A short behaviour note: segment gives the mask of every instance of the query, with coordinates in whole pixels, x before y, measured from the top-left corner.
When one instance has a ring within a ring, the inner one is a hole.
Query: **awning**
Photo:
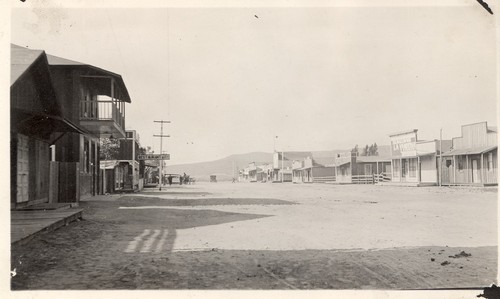
[[[497,148],[497,145],[493,146],[486,146],[474,148],[462,149],[454,149],[445,153],[443,153],[443,156],[450,156],[465,155],[469,155],[480,154],[488,152]]]
[[[17,109],[13,109],[13,113],[11,115],[12,125],[17,126],[18,130],[30,135],[49,135],[54,132],[74,132],[82,134],[91,134],[88,131],[78,126],[67,119],[60,116],[47,114],[39,112],[33,112]]]
[[[357,162],[371,163],[380,162],[390,162],[391,160],[391,158],[390,157],[374,156],[359,156],[355,158]]]
[[[117,166],[119,162],[116,160],[101,160],[100,163],[100,169],[113,169]]]

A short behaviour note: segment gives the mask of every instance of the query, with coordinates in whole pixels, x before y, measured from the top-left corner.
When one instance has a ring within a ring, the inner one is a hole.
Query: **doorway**
[[[472,182],[475,183],[480,183],[479,173],[478,168],[478,161],[477,159],[473,159],[471,160],[472,174]]]
[[[16,202],[18,203],[27,202],[29,199],[29,141],[28,137],[24,135],[18,134],[17,153],[17,191]]]

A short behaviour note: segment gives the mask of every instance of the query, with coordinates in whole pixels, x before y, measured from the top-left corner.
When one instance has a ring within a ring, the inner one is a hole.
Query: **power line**
[[[164,135],[163,132],[163,124],[167,123],[171,123],[170,121],[162,120],[155,120],[154,123],[160,123],[161,125],[161,129],[160,134],[154,134],[153,137],[159,137],[160,139],[160,155],[163,155],[163,151],[162,146],[163,142],[163,138],[168,137],[170,137],[170,135]],[[163,159],[160,159],[159,180],[159,188],[160,192],[162,190],[163,178]]]

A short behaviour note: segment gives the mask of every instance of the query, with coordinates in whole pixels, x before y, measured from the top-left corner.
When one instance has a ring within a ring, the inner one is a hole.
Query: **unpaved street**
[[[28,243],[12,247],[11,263],[17,274],[12,280],[12,289],[347,289],[404,289],[427,288],[480,287],[496,282],[497,256],[497,189],[485,188],[470,189],[393,187],[365,185],[310,185],[246,183],[201,183],[196,185],[176,186],[159,191],[151,189],[138,193],[95,197],[81,203],[85,219],[48,234],[40,235]]]

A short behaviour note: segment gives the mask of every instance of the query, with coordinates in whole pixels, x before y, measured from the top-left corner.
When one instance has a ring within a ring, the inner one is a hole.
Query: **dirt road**
[[[16,268],[16,275],[12,280],[12,289],[391,289],[483,287],[495,282],[497,265],[496,189],[405,188],[374,186],[357,186],[206,183],[197,185],[177,186],[160,192],[147,190],[138,194],[100,196],[81,203],[84,210],[84,220],[50,233],[37,237],[27,244],[12,247],[12,268]]]

